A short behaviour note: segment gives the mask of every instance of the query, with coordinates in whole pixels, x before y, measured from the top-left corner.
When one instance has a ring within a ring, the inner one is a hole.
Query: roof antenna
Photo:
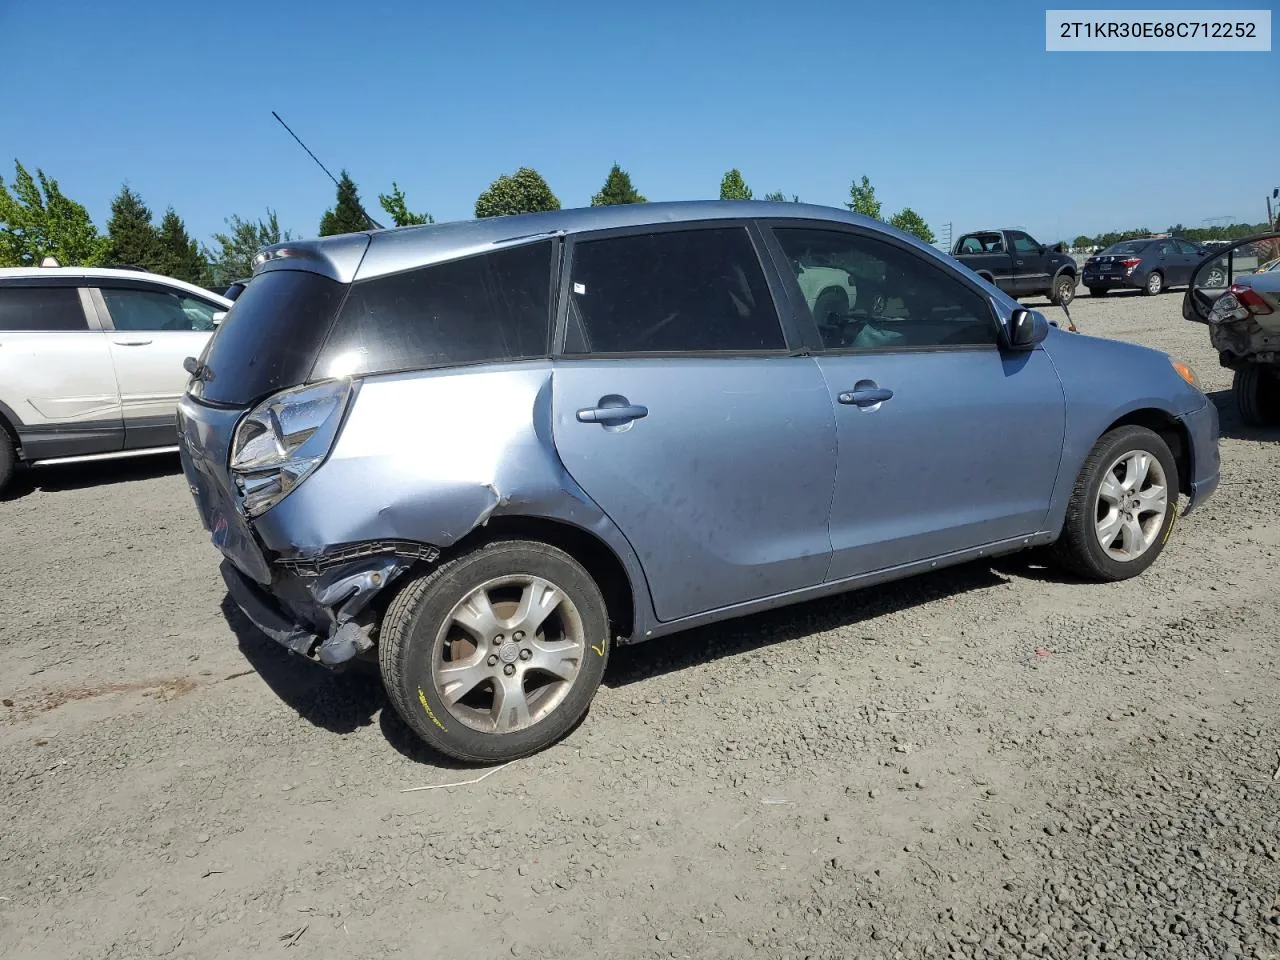
[[[340,183],[315,155],[284,121],[276,111],[272,110],[272,115],[300,145],[337,187]],[[381,224],[371,218],[363,206],[358,204],[361,212],[367,222],[374,229],[385,229]]]

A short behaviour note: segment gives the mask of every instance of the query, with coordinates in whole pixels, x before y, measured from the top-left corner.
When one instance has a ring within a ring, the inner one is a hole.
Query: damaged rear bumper
[[[432,560],[439,554],[432,548],[401,544],[357,544],[307,559],[278,560],[272,565],[271,584],[267,588],[239,568],[229,557],[224,559],[219,569],[232,599],[257,629],[289,650],[315,660],[328,667],[338,667],[372,648],[372,620],[368,606],[372,599],[420,559]]]

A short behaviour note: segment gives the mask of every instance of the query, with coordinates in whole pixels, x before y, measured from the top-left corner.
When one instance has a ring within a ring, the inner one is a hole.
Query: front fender
[[[1042,346],[1054,365],[1063,388],[1066,405],[1066,428],[1060,472],[1046,520],[1046,529],[1060,530],[1076,479],[1096,441],[1116,422],[1140,412],[1152,412],[1174,422],[1202,408],[1208,401],[1204,394],[1190,386],[1174,371],[1167,354],[1133,344],[1099,338],[1052,328]]]

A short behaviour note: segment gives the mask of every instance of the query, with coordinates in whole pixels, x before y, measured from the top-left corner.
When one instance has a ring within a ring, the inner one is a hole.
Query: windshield
[[[333,318],[348,287],[309,271],[271,270],[256,276],[237,298],[211,340],[202,359],[209,373],[190,390],[194,397],[217,404],[248,405],[265,395],[306,381]]]

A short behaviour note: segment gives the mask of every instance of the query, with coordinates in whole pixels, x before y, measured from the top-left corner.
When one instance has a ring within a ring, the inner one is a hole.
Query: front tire
[[[1258,364],[1248,363],[1234,371],[1232,392],[1243,423],[1253,426],[1272,426],[1280,424],[1280,378],[1271,370]]]
[[[1160,294],[1164,288],[1164,279],[1162,274],[1158,271],[1153,271],[1148,277],[1143,288],[1143,294],[1151,296]]]
[[[1174,525],[1179,493],[1177,464],[1166,442],[1157,433],[1140,426],[1123,426],[1111,431],[1098,440],[1082,468],[1071,495],[1062,533],[1051,552],[1061,566],[1087,579],[1117,582],[1143,573],[1159,557]]]
[[[379,640],[379,665],[391,704],[414,733],[438,751],[466,762],[490,763],[508,761],[540,751],[563,737],[584,715],[603,677],[610,645],[608,617],[600,589],[581,565],[561,550],[536,542],[512,540],[494,542],[443,564],[406,585],[394,599],[382,621]]]

